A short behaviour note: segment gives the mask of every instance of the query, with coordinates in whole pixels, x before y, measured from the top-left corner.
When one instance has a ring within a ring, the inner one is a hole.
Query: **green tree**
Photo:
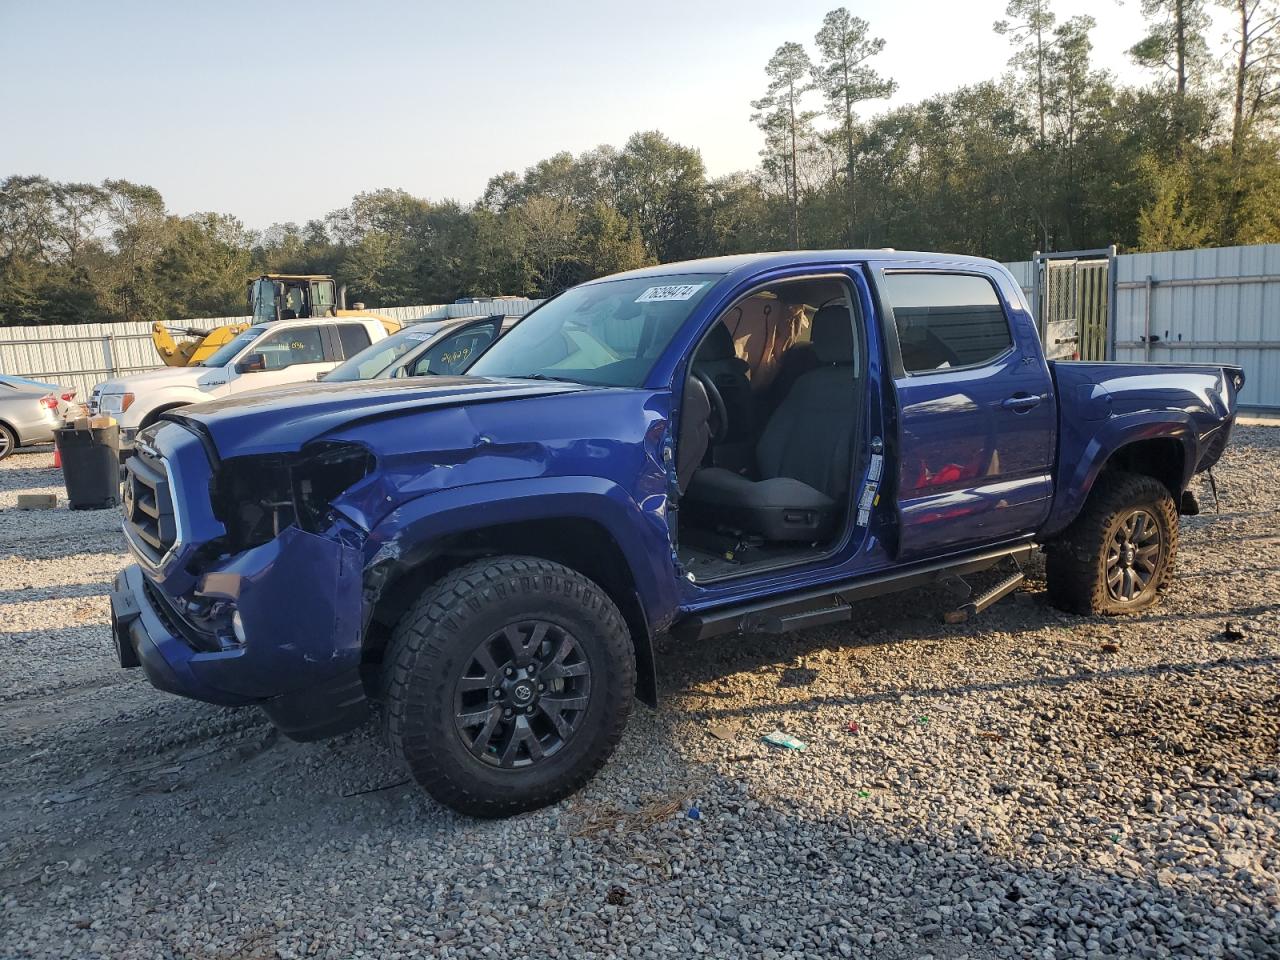
[[[821,59],[813,74],[815,84],[825,100],[828,114],[838,125],[836,134],[844,156],[844,168],[846,215],[845,243],[853,244],[855,218],[857,131],[855,109],[860,103],[890,97],[896,88],[895,81],[880,76],[867,62],[883,50],[885,40],[868,36],[869,24],[842,7],[827,13],[815,40]]]
[[[1234,21],[1233,60],[1230,68],[1232,93],[1232,119],[1230,149],[1230,183],[1222,231],[1228,242],[1237,242],[1240,234],[1240,214],[1249,189],[1251,140],[1256,131],[1266,131],[1274,121],[1276,109],[1280,104],[1280,6],[1276,0],[1220,0],[1221,5],[1228,9]]]
[[[677,144],[656,130],[632,135],[620,153],[608,158],[617,212],[636,226],[648,250],[662,263],[697,256],[701,248],[699,229],[706,180],[705,169],[699,151]]]
[[[1280,100],[1280,6],[1273,0],[1219,0],[1230,13],[1234,22],[1232,45],[1231,83],[1233,96],[1231,142],[1233,155],[1242,153],[1245,141],[1257,126],[1271,122]]]
[[[1141,8],[1149,26],[1149,33],[1130,48],[1129,53],[1135,62],[1150,69],[1169,71],[1172,75],[1176,94],[1181,100],[1187,93],[1189,88],[1209,62],[1209,48],[1203,34],[1211,27],[1204,0],[1142,0]]]
[[[1046,136],[1050,49],[1056,17],[1050,8],[1049,0],[1009,0],[1005,15],[1008,19],[996,21],[993,27],[997,34],[1008,36],[1018,47],[1009,63],[1024,75],[1037,103],[1036,115],[1040,146],[1044,147]]]
[[[1150,69],[1164,71],[1172,75],[1174,94],[1176,103],[1173,120],[1175,133],[1175,154],[1182,156],[1194,117],[1189,115],[1189,90],[1200,85],[1199,81],[1210,64],[1210,51],[1204,36],[1211,25],[1204,0],[1142,0],[1142,11],[1149,24],[1149,33],[1128,50],[1135,62]]]
[[[580,254],[583,280],[622,271],[634,269],[651,264],[654,260],[636,227],[618,211],[606,203],[596,202],[583,218],[581,225],[582,242]]]
[[[796,248],[800,245],[799,211],[800,207],[799,185],[802,151],[811,149],[816,138],[812,124],[818,113],[803,108],[802,98],[813,89],[812,80],[813,66],[807,53],[800,44],[789,42],[779,47],[767,64],[765,70],[768,81],[765,95],[751,104],[756,112],[752,118],[765,135],[766,142],[762,154],[766,171],[781,180],[788,194],[791,244]]]
[[[246,281],[252,266],[251,240],[240,220],[229,215],[211,212],[170,219],[170,231],[165,246],[155,264],[156,279],[163,296],[163,314],[151,319],[173,319],[204,316],[233,316],[243,313]]]

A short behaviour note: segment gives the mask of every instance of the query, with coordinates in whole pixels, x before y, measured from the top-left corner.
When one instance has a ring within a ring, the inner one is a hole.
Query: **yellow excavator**
[[[158,322],[152,326],[153,344],[167,366],[187,366],[199,363],[252,324],[273,322],[278,320],[329,317],[367,317],[379,320],[390,335],[402,328],[400,322],[364,309],[364,304],[356,303],[347,309],[345,287],[338,287],[330,275],[264,274],[247,281],[247,306],[251,321],[224,325],[210,330],[179,326]]]

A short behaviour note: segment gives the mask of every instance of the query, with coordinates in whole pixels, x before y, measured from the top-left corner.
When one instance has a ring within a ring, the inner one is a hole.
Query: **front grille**
[[[88,407],[90,414],[95,415],[99,412],[101,390],[96,385],[90,396]]]
[[[135,547],[153,564],[158,564],[173,547],[177,539],[177,524],[168,476],[160,458],[140,448],[137,453],[126,461],[126,476],[123,500],[123,506],[126,528]]]

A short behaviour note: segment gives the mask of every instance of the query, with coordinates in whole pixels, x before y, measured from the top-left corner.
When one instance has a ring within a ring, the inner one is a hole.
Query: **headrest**
[[[854,360],[854,340],[850,312],[844,304],[833,304],[821,308],[815,315],[812,322],[811,340],[816,358],[822,364],[851,364]]]
[[[718,321],[709,332],[698,351],[698,359],[702,361],[714,361],[732,359],[737,358],[733,338],[728,327],[722,321]]]

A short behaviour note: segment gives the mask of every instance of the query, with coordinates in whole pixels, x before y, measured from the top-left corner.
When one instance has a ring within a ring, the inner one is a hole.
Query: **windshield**
[[[435,337],[442,327],[437,323],[424,323],[413,325],[391,336],[370,345],[354,355],[324,376],[324,382],[344,382],[373,379],[409,352]]]
[[[234,358],[240,351],[266,332],[267,326],[257,326],[248,328],[229,341],[207,358],[196,365],[203,367],[223,367]]]
[[[679,274],[607,281],[577,286],[537,309],[485,352],[466,372],[473,376],[562,379],[588,384],[615,386],[637,386],[643,383],[651,367],[691,312],[722,277],[718,274]]]

